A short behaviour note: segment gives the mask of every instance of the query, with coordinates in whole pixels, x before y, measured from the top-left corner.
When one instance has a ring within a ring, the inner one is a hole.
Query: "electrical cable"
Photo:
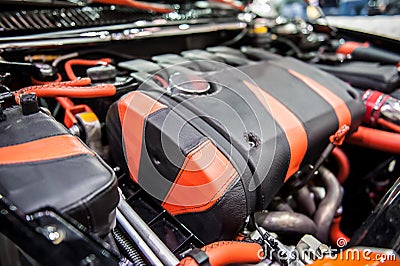
[[[54,67],[58,67],[56,66],[62,61],[66,60],[76,57],[80,56],[78,52],[74,52],[72,53],[71,53],[60,56],[52,62],[52,66]]]
[[[231,40],[225,42],[220,45],[225,46],[229,46],[235,44],[244,38],[247,34],[249,30],[248,28],[245,28]]]

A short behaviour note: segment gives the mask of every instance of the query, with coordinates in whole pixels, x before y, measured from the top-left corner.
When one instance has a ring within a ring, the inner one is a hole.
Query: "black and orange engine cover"
[[[365,110],[355,91],[348,85],[332,76],[294,59],[276,57],[271,60],[252,62],[235,68],[218,62],[187,62],[182,65],[163,68],[142,85],[140,89],[124,96],[110,108],[107,119],[107,125],[113,161],[129,174],[132,180],[157,199],[164,208],[189,228],[202,240],[207,243],[220,239],[230,239],[238,232],[251,212],[263,209],[269,204],[284,182],[304,166],[315,161],[329,142],[329,137],[345,124],[353,130],[359,125]],[[212,70],[201,67],[213,65]]]
[[[46,207],[52,207],[70,216],[82,224],[91,232],[100,236],[106,236],[115,225],[115,210],[119,200],[117,180],[113,171],[105,164],[103,160],[77,138],[69,133],[66,128],[49,115],[39,112],[23,116],[20,106],[7,108],[4,112],[6,119],[0,123],[0,194],[8,199],[26,214],[34,212]]]

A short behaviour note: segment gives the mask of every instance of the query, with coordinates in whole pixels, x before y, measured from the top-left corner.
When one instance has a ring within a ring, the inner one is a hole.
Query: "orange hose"
[[[264,253],[262,247],[258,243],[254,243],[233,241],[220,241],[207,245],[201,249],[206,253],[209,258],[210,265],[215,266],[233,264],[252,264],[259,263],[263,257]],[[199,264],[191,257],[187,257],[181,261],[178,265],[183,266],[194,266]]]
[[[90,78],[80,78],[82,79],[78,79],[70,81],[56,82],[52,82],[44,84],[39,84],[39,86],[35,86],[27,87],[23,89],[19,90],[26,90],[30,88],[41,87],[60,87],[79,86],[87,86],[91,84],[91,82]]]
[[[337,178],[340,184],[343,184],[347,179],[349,175],[350,171],[350,163],[348,159],[346,154],[343,151],[343,150],[338,147],[335,147],[332,152],[331,154],[333,158],[337,161],[338,165],[338,169]]]
[[[61,74],[58,73],[57,75],[57,79],[53,81],[42,81],[36,80],[32,75],[31,78],[31,82],[35,85],[42,85],[51,84],[56,82],[60,82],[62,81],[62,77]],[[56,97],[56,99],[61,105],[64,109],[70,108],[74,105],[72,101],[69,98],[65,97]]]
[[[114,95],[116,92],[116,86],[109,84],[104,84],[100,85],[86,87],[52,87],[42,88],[39,86],[34,86],[37,88],[30,88],[24,93],[35,93],[37,97],[61,97],[84,98],[105,97]],[[19,99],[19,94],[15,94],[16,100]]]
[[[159,81],[159,82],[162,86],[164,88],[168,88],[168,86],[169,86],[167,81],[160,76],[159,75],[155,75],[153,76],[155,80]]]
[[[340,224],[342,217],[340,216],[335,218],[334,218],[331,225],[329,234],[331,242],[336,245],[337,245],[338,241],[345,240],[346,243],[349,243],[350,239],[349,237],[342,232],[340,228]]]
[[[96,3],[97,3],[126,6],[135,8],[140,9],[147,10],[160,13],[169,13],[174,11],[172,8],[167,5],[152,3],[138,1],[130,0],[91,0],[91,2]]]
[[[73,107],[74,105],[74,103],[67,97],[55,97],[55,98],[60,104],[64,109],[69,109]]]
[[[393,131],[397,133],[400,133],[400,126],[386,120],[381,118],[378,118],[377,121],[378,124]]]
[[[104,58],[96,60],[77,59],[73,59],[66,61],[65,66],[64,64],[65,70],[67,75],[70,80],[76,80],[77,78],[73,71],[72,66],[77,65],[90,66],[94,66],[100,64],[109,64],[111,63],[111,59],[109,58]]]
[[[350,163],[347,156],[343,151],[343,150],[338,147],[335,147],[332,152],[331,154],[338,164],[338,169],[337,178],[340,184],[343,184],[347,179],[349,175],[350,171]],[[345,235],[341,230],[340,228],[341,216],[340,216],[333,219],[330,229],[329,234],[330,239],[333,244],[337,243],[343,239],[348,243],[351,239]]]
[[[360,126],[357,131],[350,136],[347,140],[348,143],[360,146],[367,148],[374,149],[386,152],[398,154],[400,153],[400,134],[379,130]]]
[[[235,1],[233,0],[211,0],[212,2],[216,2],[225,4],[230,6],[233,7],[233,8],[243,12],[245,9],[244,5],[243,4],[235,3]]]
[[[54,82],[46,83],[41,85],[37,85],[24,88],[21,89],[15,92],[14,93],[15,100],[19,105],[19,98],[21,94],[35,92],[36,94],[36,90],[44,89],[47,88],[58,87],[79,86],[83,86],[90,85],[92,81],[88,78],[84,78],[79,80],[60,82]]]
[[[64,82],[56,82],[48,84],[42,85],[38,85],[24,88],[15,92],[14,94],[16,103],[19,103],[19,98],[21,94],[26,93],[35,93],[37,97],[64,97],[81,98],[104,97],[111,96],[116,93],[116,86],[109,84],[105,84],[94,86],[86,86],[91,84],[90,78],[83,78],[83,79]]]

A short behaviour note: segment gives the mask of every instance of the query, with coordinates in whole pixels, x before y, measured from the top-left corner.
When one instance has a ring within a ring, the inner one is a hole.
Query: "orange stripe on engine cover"
[[[238,174],[236,170],[225,156],[213,144],[210,140],[207,140],[187,155],[183,165],[177,177],[175,182],[169,191],[162,205],[168,212],[174,215],[190,212],[199,212],[204,211],[212,207],[225,193],[228,188],[236,178]]]
[[[71,135],[59,135],[32,141],[30,142],[0,148],[0,165],[9,164],[16,164],[34,162],[57,159],[83,154],[89,154],[93,155],[94,154],[75,137]]]
[[[339,97],[334,93],[327,88],[320,84],[314,80],[297,72],[293,70],[289,69],[288,72],[303,82],[327,102],[329,103],[334,110],[338,120],[339,125],[338,129],[345,125],[351,126],[351,114],[345,101]]]
[[[297,171],[298,171],[301,163],[306,153],[308,146],[308,141],[306,132],[302,123],[289,109],[280,102],[265,91],[253,84],[247,81],[243,81],[248,88],[252,91],[265,108],[272,116],[284,132],[288,141],[290,150],[290,158],[289,167],[285,179],[285,181]]]
[[[118,106],[119,116],[122,127],[122,132],[125,155],[131,178],[137,183],[138,181],[138,176],[142,147],[144,124],[145,119],[151,114],[163,108],[167,107],[148,96],[138,91],[134,91],[129,94],[118,102]]]

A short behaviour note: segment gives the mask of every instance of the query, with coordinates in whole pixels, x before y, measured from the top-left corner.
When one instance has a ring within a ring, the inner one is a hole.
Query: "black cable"
[[[293,42],[292,41],[282,37],[277,37],[275,40],[275,41],[280,42],[286,45],[295,53],[297,58],[303,58],[303,54],[304,55],[299,47]]]
[[[246,36],[249,30],[247,29],[249,28],[244,28],[242,31],[231,40],[225,42],[220,45],[225,46],[229,46],[234,44],[238,42]]]

